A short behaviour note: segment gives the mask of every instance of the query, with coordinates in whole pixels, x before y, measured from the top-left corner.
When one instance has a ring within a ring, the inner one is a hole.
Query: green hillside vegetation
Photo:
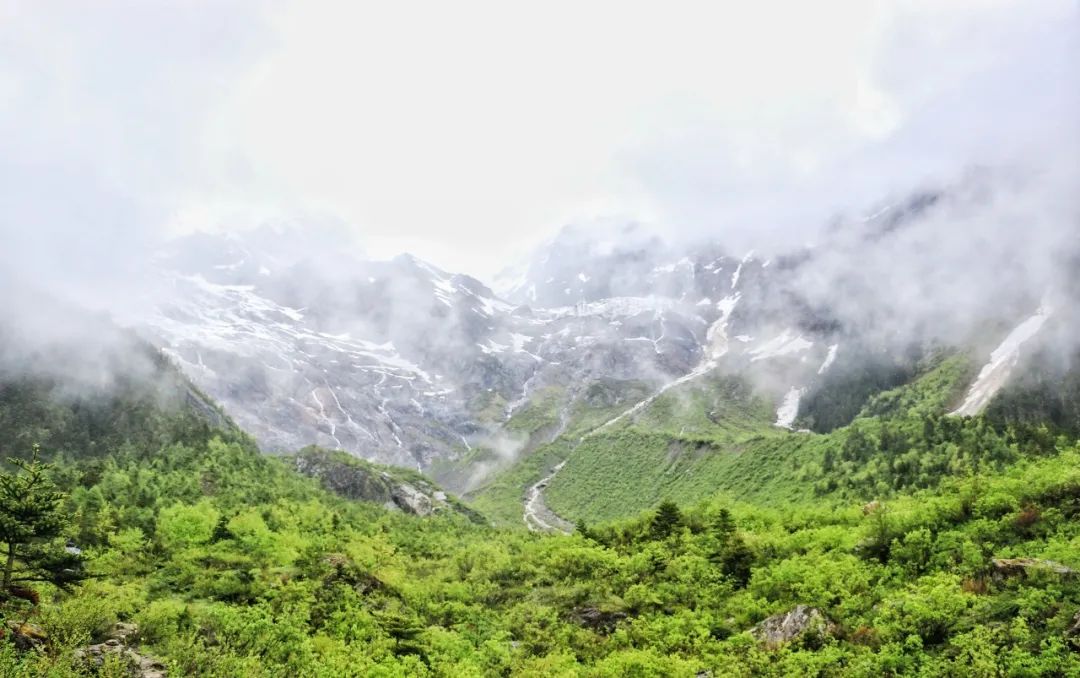
[[[1005,423],[1030,426],[1046,425],[1055,431],[1072,436],[1080,436],[1080,357],[1080,351],[1063,357],[1045,350],[1037,353],[1025,364],[1015,383],[991,403],[986,414],[988,418]]]
[[[201,448],[177,444],[152,455],[119,454],[103,460],[59,464],[54,471],[72,517],[67,533],[85,548],[91,578],[69,595],[42,585],[43,600],[35,610],[16,600],[3,606],[7,620],[30,618],[51,638],[43,651],[0,651],[5,675],[79,675],[73,652],[120,619],[139,624],[143,651],[163,658],[174,675],[692,676],[705,669],[719,675],[831,674],[1068,675],[1080,669],[1067,632],[1080,605],[1080,582],[1052,567],[1080,568],[1080,451],[1074,446],[1050,458],[1022,460],[1001,473],[946,480],[939,490],[904,495],[872,508],[765,508],[716,500],[683,510],[674,506],[564,538],[482,527],[452,513],[424,520],[333,496],[247,446],[213,439]],[[816,606],[837,626],[834,632],[769,649],[748,634],[755,623],[800,604]],[[1025,575],[997,575],[991,558],[1026,557],[1052,562]]]
[[[819,433],[827,433],[847,425],[861,412],[870,398],[876,394],[902,386],[917,376],[919,372],[919,358],[915,356],[885,354],[864,349],[850,348],[845,344],[844,359],[836,362],[814,386],[802,398],[800,404],[800,428],[807,428]]]
[[[71,383],[70,379],[39,376],[0,376],[0,449],[12,454],[26,454],[36,444],[51,455],[97,456],[110,454],[126,446],[142,449],[155,449],[172,442],[205,443],[212,435],[240,439],[246,437],[215,403],[181,375],[164,355],[141,343],[133,343],[125,356],[138,369],[114,370],[103,383]]]
[[[942,476],[972,473],[981,466],[997,469],[1025,455],[1052,452],[1057,439],[1042,425],[1013,425],[945,416],[963,393],[972,375],[971,360],[963,355],[939,354],[921,364],[921,373],[909,384],[869,397],[852,423],[828,433],[792,432],[772,427],[772,406],[757,399],[747,387],[729,378],[702,379],[664,394],[632,421],[588,435],[544,492],[549,508],[571,520],[601,521],[626,518],[656,506],[663,498],[691,504],[719,493],[764,506],[843,501],[866,501],[909,489],[932,487]]]
[[[944,417],[958,367],[947,359],[930,366],[905,388],[874,398],[855,421],[828,434],[792,433],[770,426],[771,410],[731,380],[712,378],[663,396],[637,420],[588,434],[620,410],[609,383],[573,402],[564,435],[542,444],[477,494],[472,506],[514,507],[514,527],[492,527],[453,510],[422,518],[343,498],[295,471],[295,460],[262,456],[250,440],[228,424],[220,428],[179,405],[140,413],[156,437],[140,437],[134,413],[83,454],[75,441],[45,453],[55,462],[45,475],[57,486],[56,507],[33,552],[58,558],[71,543],[82,550],[62,587],[43,581],[3,591],[0,612],[9,639],[35,637],[34,648],[0,641],[0,676],[126,676],[119,655],[96,667],[78,654],[118,622],[138,624],[138,652],[161,659],[172,676],[695,676],[886,675],[1080,676],[1080,445],[1060,429],[1043,423]],[[549,489],[551,505],[582,521],[575,535],[530,534],[520,525],[521,489],[557,459],[569,460]],[[72,403],[51,401],[39,423],[25,418],[31,389],[2,403],[6,440],[23,441],[63,420]],[[763,641],[759,625],[775,616],[809,608],[822,622],[785,641]],[[552,421],[551,412],[526,412],[529,427],[538,432]],[[18,487],[24,470],[10,466],[0,486]],[[17,515],[0,503],[0,526]],[[19,457],[31,452],[22,446],[3,450]],[[401,481],[429,482],[404,471]]]
[[[968,355],[936,352],[923,361],[914,379],[908,383],[892,389],[876,393],[868,399],[856,418],[911,418],[933,415],[940,415],[951,410],[962,401],[968,386],[977,374],[977,367]]]
[[[512,459],[505,459],[482,449],[463,461],[466,468],[478,461],[490,461],[494,466],[478,485],[463,495],[473,506],[499,525],[522,525],[522,497],[525,489],[538,481],[571,454],[586,434],[650,394],[649,386],[640,382],[619,382],[611,380],[589,384],[577,398],[568,403],[566,394],[561,389],[547,389],[524,405],[507,423],[505,429],[518,436],[518,446]],[[453,483],[446,483],[445,475],[437,472],[435,476],[452,489],[457,489]]]

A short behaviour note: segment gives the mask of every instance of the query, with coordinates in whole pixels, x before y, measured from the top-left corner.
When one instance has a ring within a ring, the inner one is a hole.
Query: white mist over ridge
[[[383,461],[424,468],[497,444],[500,465],[522,452],[528,441],[502,428],[509,419],[552,388],[562,394],[559,407],[571,408],[593,382],[642,383],[647,390],[597,430],[634,420],[663,394],[712,374],[741,374],[775,405],[777,427],[796,428],[802,398],[837,369],[852,369],[868,350],[896,354],[929,344],[980,348],[982,335],[1026,318],[1040,289],[1065,289],[1070,268],[1057,259],[1014,261],[1016,276],[1005,276],[996,257],[970,259],[969,238],[989,240],[997,257],[1039,255],[1051,242],[1025,246],[1007,228],[1010,210],[1024,211],[1030,186],[983,173],[977,178],[891,202],[868,217],[834,222],[818,247],[762,256],[750,251],[728,256],[721,241],[683,245],[665,242],[632,224],[595,233],[573,227],[538,250],[516,273],[506,299],[467,275],[449,273],[410,255],[378,262],[331,248],[327,271],[309,257],[289,259],[263,252],[256,237],[249,248],[242,237],[197,236],[177,240],[157,262],[176,293],[150,322],[155,337],[184,368],[271,449],[287,449],[314,442]],[[1061,256],[1072,244],[1067,233],[1053,241]],[[932,235],[950,223],[964,236]],[[1058,231],[1048,225],[1042,232],[1049,238]],[[1007,381],[1003,374],[988,397]]]
[[[291,0],[264,6],[240,0],[206,13],[192,8],[107,2],[47,9],[33,4],[4,9],[0,30],[5,58],[0,69],[0,261],[5,269],[102,307],[118,307],[152,251],[177,232],[228,232],[274,220],[336,222],[378,259],[408,250],[441,267],[490,280],[514,252],[522,253],[582,214],[625,215],[677,241],[721,239],[731,253],[785,251],[819,239],[822,225],[834,215],[924,186],[948,184],[969,166],[1025,167],[1075,176],[1078,42],[1075,4],[1066,0],[944,3],[839,2],[823,6],[650,8],[603,2],[585,9],[557,3],[528,21],[480,1],[437,12],[444,22],[436,33],[418,27],[401,7],[367,8]],[[401,56],[390,69],[380,67],[391,54]]]

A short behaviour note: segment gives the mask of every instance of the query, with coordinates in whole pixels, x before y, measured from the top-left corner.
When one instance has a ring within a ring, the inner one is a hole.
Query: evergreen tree
[[[682,514],[676,503],[666,500],[659,505],[650,525],[650,536],[655,540],[664,539],[671,535],[674,531],[682,522]]]
[[[739,535],[733,535],[726,545],[721,556],[721,563],[722,571],[740,588],[745,587],[750,579],[754,557],[754,553]]]
[[[575,531],[582,536],[587,539],[591,539],[593,538],[591,534],[586,520],[581,519],[577,521],[575,527]]]
[[[0,540],[4,545],[4,568],[0,590],[9,595],[19,584],[30,582],[48,582],[65,589],[84,578],[82,552],[71,543],[66,548],[54,542],[67,523],[61,505],[65,495],[57,490],[55,485],[48,476],[50,465],[39,462],[39,447],[34,445],[32,460],[8,459],[17,470],[13,473],[0,473]]]
[[[713,532],[722,542],[726,543],[735,532],[736,526],[730,511],[726,508],[720,508],[713,523]]]

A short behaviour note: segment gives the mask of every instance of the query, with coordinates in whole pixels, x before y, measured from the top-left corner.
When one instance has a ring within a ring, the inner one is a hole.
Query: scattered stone
[[[821,639],[834,636],[838,628],[819,609],[799,604],[791,611],[769,617],[755,626],[750,632],[754,638],[773,648],[802,637]]]
[[[1029,558],[996,558],[991,561],[995,576],[1001,577],[1020,576],[1026,576],[1029,572],[1036,571],[1048,572],[1060,575],[1064,577],[1070,577],[1075,575],[1076,571],[1062,564],[1049,560]]]
[[[350,560],[346,555],[339,553],[329,553],[324,558],[324,562],[336,569],[341,569],[351,564]]]
[[[133,623],[129,623],[119,622],[113,626],[106,637],[110,639],[116,639],[123,643],[130,644],[138,641],[138,626]]]
[[[88,646],[75,651],[76,659],[86,664],[95,671],[101,668],[109,657],[117,657],[127,667],[127,674],[133,678],[166,678],[167,674],[163,664],[152,657],[140,653],[129,644],[134,642],[138,635],[138,625],[127,623],[117,623],[106,635],[107,639],[101,643]]]

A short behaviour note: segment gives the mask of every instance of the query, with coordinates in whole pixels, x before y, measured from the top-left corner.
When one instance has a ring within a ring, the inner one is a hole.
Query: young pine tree
[[[0,543],[2,543],[3,573],[0,583],[0,593],[10,595],[23,584],[31,582],[47,582],[64,589],[85,578],[82,553],[71,545],[66,548],[56,542],[66,524],[66,519],[61,506],[64,496],[47,476],[50,466],[39,461],[39,448],[35,444],[31,460],[8,459],[16,469],[15,473],[0,472]]]
[[[665,539],[673,533],[682,523],[682,514],[677,505],[669,500],[665,500],[658,506],[649,526],[651,540],[661,540]]]

